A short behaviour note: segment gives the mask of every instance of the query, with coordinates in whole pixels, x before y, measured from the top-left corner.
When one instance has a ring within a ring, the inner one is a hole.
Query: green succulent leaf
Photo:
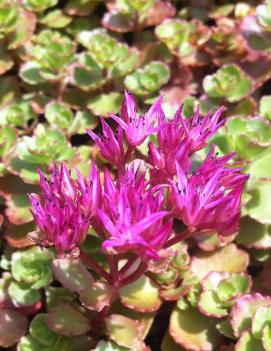
[[[238,244],[244,245],[249,248],[264,249],[271,248],[271,229],[270,225],[263,224],[247,216],[241,218],[240,229],[238,235],[236,239]]]
[[[122,303],[127,307],[135,310],[141,312],[151,312],[156,310],[160,307],[161,303],[161,298],[160,300],[158,286],[151,280],[147,276],[143,275],[138,280],[133,283],[121,288],[119,291],[120,298]]]
[[[95,310],[99,312],[103,310],[106,307],[110,307],[113,301],[116,297],[116,289],[105,282],[101,281],[95,281],[95,282],[79,291],[80,301],[83,305],[91,310]]]
[[[101,0],[68,0],[66,5],[65,6],[65,12],[73,16],[89,16],[94,10],[101,2]]]
[[[122,99],[122,95],[116,92],[112,92],[108,94],[101,94],[94,97],[89,100],[87,106],[94,115],[101,116],[107,116],[108,113],[117,113],[119,110],[121,105]]]
[[[86,133],[86,129],[95,129],[97,126],[99,122],[98,118],[94,115],[88,111],[77,111],[70,126],[68,128],[68,133],[73,134],[84,134]],[[79,147],[77,150],[78,150],[80,154],[80,150]]]
[[[13,67],[14,63],[3,42],[3,41],[0,40],[0,75],[1,75],[8,71]]]
[[[47,308],[50,308],[58,305],[63,303],[66,304],[72,304],[76,299],[76,294],[70,290],[65,288],[49,286],[50,287],[45,288],[46,304]]]
[[[48,328],[45,322],[45,320],[46,314],[37,314],[32,320],[30,325],[29,330],[30,335],[43,345],[49,346],[53,346],[58,343],[61,338],[61,336]]]
[[[19,17],[19,5],[17,1],[15,0],[10,0],[12,1],[7,0],[3,0],[0,4],[0,34],[7,33],[11,32],[14,28],[15,27]]]
[[[135,94],[145,96],[150,94],[158,90],[169,81],[170,73],[168,65],[164,63],[160,62],[153,61],[147,65],[142,68],[138,69],[131,74],[126,76],[124,81],[126,88]]]
[[[79,259],[73,259],[64,258],[60,259],[54,259],[52,263],[52,268],[55,278],[66,288],[72,291],[78,292],[83,289],[93,284],[94,280],[91,274]]]
[[[90,351],[128,351],[129,349],[122,347],[112,342],[100,341],[95,348]]]
[[[59,334],[65,336],[77,336],[82,335],[86,333],[90,330],[90,322],[88,318],[79,310],[72,306],[65,304],[60,304],[62,305],[52,307],[46,315],[45,320],[46,324],[50,329]]]
[[[217,294],[213,291],[206,291],[201,294],[199,302],[199,307],[201,312],[206,315],[219,318],[227,315],[228,313],[227,309],[220,300]]]
[[[68,160],[74,156],[75,152],[72,148],[67,142],[65,136],[59,131],[51,129],[46,129],[43,125],[39,124],[34,135],[30,137],[29,136],[25,136],[20,139],[16,146],[16,150],[20,159],[29,163],[40,164],[47,164],[52,161],[63,160]]]
[[[226,98],[230,102],[234,102],[239,101],[250,93],[252,89],[253,85],[251,78],[244,73],[239,67],[233,64],[225,65],[219,69],[212,75],[208,75],[204,78],[203,83],[203,87],[206,93],[212,98]]]
[[[53,278],[51,268],[51,262],[53,257],[50,251],[46,249],[42,249],[36,246],[30,248],[23,251],[18,251],[12,254],[12,273],[14,278],[19,282],[25,283],[33,289],[39,289],[48,285],[52,282]]]
[[[259,107],[259,115],[268,119],[269,120],[271,120],[271,96],[269,95],[265,95],[267,96],[263,96],[260,100]]]
[[[9,50],[13,50],[17,49],[25,44],[33,34],[36,28],[37,20],[36,16],[33,12],[27,11],[25,11],[21,6],[18,10],[17,16],[19,13],[15,26],[11,31],[7,33],[7,47]]]
[[[8,127],[1,127],[0,130],[0,156],[2,157],[6,156],[16,141],[17,137],[17,132],[16,130],[12,128],[7,126]]]
[[[266,325],[263,330],[263,334],[262,341],[265,351],[270,351],[271,349],[271,329],[269,325]]]
[[[256,312],[252,320],[252,332],[253,336],[257,339],[261,339],[263,335],[263,330],[266,325],[271,326],[271,308],[269,307],[260,307]]]
[[[119,42],[114,38],[108,34],[106,30],[101,28],[99,28],[92,31],[83,31],[79,33],[77,37],[79,42],[88,49],[89,53],[93,58],[97,62],[105,68],[108,69],[112,69],[114,65],[120,65],[126,61],[129,57],[130,52],[129,47],[125,44]]]
[[[46,80],[54,80],[59,77],[59,74],[61,74],[68,64],[75,60],[75,45],[71,39],[67,36],[59,33],[61,32],[46,29],[40,32],[35,38],[35,44],[30,53],[30,54],[34,59],[34,63],[41,66],[42,70],[39,74]]]
[[[214,321],[208,317],[204,316],[198,312],[196,308],[190,308],[185,310],[181,310],[175,307],[171,315],[170,321],[169,332],[172,337],[176,343],[181,345],[184,349],[199,350],[215,350],[220,341],[221,337],[217,331],[216,332]]]
[[[270,297],[265,297],[257,293],[255,294],[248,294],[244,295],[238,299],[236,303],[231,312],[231,324],[233,328],[235,336],[238,337],[244,332],[251,329],[253,319],[258,309],[263,307],[267,307],[271,305],[271,301]]]
[[[97,89],[101,87],[105,84],[106,80],[102,68],[88,53],[84,53],[79,56],[78,60],[78,64],[74,65],[72,72],[71,81],[72,84],[85,91],[92,91]]]
[[[71,124],[73,121],[73,114],[71,110],[68,106],[63,103],[55,101],[51,101],[50,103],[46,105],[45,110],[45,116],[48,121],[52,127],[67,129]]]
[[[140,326],[138,322],[132,319],[122,316],[123,315],[112,314],[105,320],[108,333],[110,338],[114,341],[120,346],[125,347],[129,349],[131,348],[136,351],[144,350],[144,343],[141,335]]]
[[[24,64],[21,66],[19,74],[22,80],[29,84],[34,85],[40,84],[45,82],[46,81],[43,77],[41,72],[46,73],[45,69],[44,69],[40,63],[33,61],[28,61],[28,62]]]
[[[193,257],[191,263],[191,272],[199,279],[206,277],[208,273],[212,272],[215,268],[216,272],[240,273],[245,271],[247,267],[249,258],[246,252],[240,249],[234,244],[229,244],[221,248],[216,250],[212,252],[208,252],[198,251]]]
[[[216,329],[223,335],[230,339],[232,339],[234,340],[235,338],[230,322],[228,319],[226,319],[216,324]]]
[[[9,286],[8,291],[12,301],[15,305],[28,306],[32,305],[36,303],[41,299],[41,295],[39,291],[35,289],[32,289],[30,285],[26,283],[15,281],[13,281]]]
[[[26,128],[29,121],[34,120],[37,116],[34,112],[29,101],[20,101],[22,102],[14,103],[8,106],[0,111],[0,124],[2,125],[15,126]]]
[[[7,348],[11,347],[16,344],[25,333],[27,329],[28,322],[26,317],[20,313],[16,311],[7,309],[0,309],[0,328],[1,332],[0,337],[0,347]]]
[[[41,349],[43,345],[36,340],[36,339],[29,335],[25,336],[23,336],[17,346],[18,351],[37,351],[41,350]]]
[[[72,17],[65,15],[60,9],[56,9],[51,11],[39,21],[43,24],[46,25],[50,28],[64,28],[69,25],[72,21]]]
[[[41,12],[51,7],[55,6],[58,2],[58,0],[23,0],[22,3],[25,8],[31,11],[40,12]]]
[[[237,351],[265,351],[265,350],[262,345],[261,341],[260,341],[256,339],[248,332],[244,332],[238,342],[235,349]]]

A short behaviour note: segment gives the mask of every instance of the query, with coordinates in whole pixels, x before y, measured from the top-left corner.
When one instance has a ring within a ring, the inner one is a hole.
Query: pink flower
[[[119,127],[117,135],[115,135],[113,131],[104,120],[102,117],[101,120],[103,131],[103,136],[95,134],[92,130],[88,129],[87,131],[91,138],[93,139],[100,149],[102,156],[110,163],[116,166],[120,166],[124,161],[123,138],[123,132],[121,127]]]
[[[128,251],[134,251],[144,259],[150,258],[155,259],[159,258],[158,251],[161,249],[171,233],[172,227],[172,220],[164,221],[165,216],[170,212],[163,210],[163,195],[161,187],[148,188],[144,175],[137,175],[138,169],[133,165],[127,170],[125,175],[121,182],[114,182],[111,180],[105,179],[105,189],[102,210],[98,210],[98,214],[107,232],[107,238],[102,245],[102,250],[110,254],[124,253]],[[106,172],[105,178],[110,176]]]
[[[183,119],[182,114],[182,105],[176,112],[172,120],[167,120],[163,112],[160,112],[159,117],[158,131],[157,136],[158,146],[156,146],[150,142],[149,145],[149,161],[152,166],[152,178],[154,182],[165,182],[168,178],[172,178],[176,173],[176,161],[185,171],[190,169],[191,163],[189,156],[195,152],[205,147],[209,138],[224,124],[225,120],[219,121],[223,108],[218,109],[215,114],[208,113],[205,117],[201,118],[198,109],[193,117],[188,119]]]
[[[182,126],[183,138],[189,145],[190,153],[193,153],[199,150],[204,148],[207,144],[208,139],[215,134],[220,127],[225,123],[226,119],[220,120],[224,108],[220,107],[214,114],[210,111],[203,117],[200,116],[200,112],[198,107],[193,117],[184,120],[181,116],[181,110],[180,113],[180,119]]]
[[[185,169],[190,169],[191,161],[189,158],[189,146],[184,137],[183,129],[180,127],[181,123],[181,111],[182,107],[180,107],[172,120],[167,120],[163,112],[159,116],[159,129],[157,135],[158,146],[155,146],[151,141],[149,144],[149,162],[152,166],[151,177],[153,183],[157,183],[166,182],[168,178],[172,178],[176,173],[176,160]]]
[[[89,178],[85,181],[79,171],[77,171],[77,183],[72,179],[70,172],[63,162],[59,171],[55,163],[52,177],[50,182],[47,181],[43,173],[39,170],[41,195],[30,194],[30,200],[32,207],[32,213],[35,221],[42,233],[42,245],[53,245],[59,253],[63,253],[67,251],[71,251],[83,242],[91,223],[91,219],[100,203],[101,199],[101,186],[98,172],[93,162]]]
[[[110,115],[122,128],[124,130],[126,138],[128,142],[131,146],[138,146],[142,144],[147,137],[157,131],[158,127],[155,127],[155,123],[157,119],[162,110],[161,105],[162,97],[158,98],[156,102],[152,105],[146,114],[141,116],[137,112],[137,108],[134,99],[132,95],[126,91],[125,94],[125,99],[121,111],[121,118],[111,113]]]
[[[249,176],[240,174],[240,169],[236,169],[227,167],[227,163],[233,156],[233,154],[219,158],[214,157],[214,148],[212,148],[206,159],[196,172],[190,175],[184,172],[181,166],[177,163],[177,184],[170,180],[172,190],[171,195],[171,204],[174,216],[182,220],[187,227],[193,232],[208,229],[216,230],[222,235],[230,235],[236,233],[239,225],[241,197],[244,185]]]

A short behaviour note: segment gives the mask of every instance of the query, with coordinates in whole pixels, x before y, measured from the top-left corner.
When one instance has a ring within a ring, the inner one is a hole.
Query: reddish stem
[[[135,262],[138,258],[138,256],[133,256],[131,257],[130,257],[123,267],[121,269],[119,272],[119,274],[121,277],[125,276],[125,274],[129,269]]]
[[[190,237],[191,236],[191,232],[188,228],[177,234],[173,237],[171,238],[165,243],[164,248],[166,248],[170,247],[175,244]]]
[[[94,271],[99,275],[101,276],[109,282],[113,281],[112,280],[111,275],[107,272],[99,265],[96,262],[92,257],[85,253],[86,252],[81,251],[80,253],[80,257],[84,264],[90,269]]]
[[[126,151],[124,159],[124,160],[126,164],[129,160],[135,149],[135,147],[130,145],[128,145],[127,151]]]
[[[118,264],[118,259],[116,257],[109,255],[108,256],[108,262],[110,270],[110,273],[114,283],[118,283],[119,279]]]
[[[119,287],[120,287],[131,284],[132,283],[138,279],[145,273],[147,266],[147,264],[146,263],[142,261],[139,265],[137,269],[130,275],[124,278],[120,281]]]

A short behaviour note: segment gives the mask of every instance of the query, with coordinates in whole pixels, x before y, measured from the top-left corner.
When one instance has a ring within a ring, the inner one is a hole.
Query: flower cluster
[[[215,113],[209,113],[202,117],[198,108],[192,118],[184,119],[182,115],[182,107],[178,109],[172,120],[167,120],[163,110],[161,97],[154,103],[146,114],[139,115],[132,95],[126,92],[120,116],[110,115],[117,124],[117,133],[114,132],[114,126],[110,126],[101,118],[103,135],[98,135],[89,130],[88,132],[99,148],[101,153],[111,166],[111,170],[106,168],[102,182],[94,162],[89,177],[86,181],[77,170],[77,182],[73,178],[63,162],[60,171],[55,164],[51,182],[47,181],[40,171],[40,195],[30,194],[34,219],[41,230],[44,243],[54,245],[58,251],[65,252],[73,249],[82,244],[91,225],[95,228],[102,241],[102,251],[113,256],[129,253],[136,253],[143,261],[160,258],[160,250],[167,247],[176,234],[173,227],[174,219],[181,220],[190,236],[208,230],[214,230],[223,236],[237,233],[240,214],[240,205],[243,188],[248,176],[240,173],[241,168],[235,168],[229,164],[234,154],[218,157],[213,146],[201,165],[194,170],[193,160],[195,153],[206,146],[208,141],[225,122],[221,117],[223,109],[219,108]],[[144,161],[135,158],[138,147],[151,135],[157,134],[157,145],[150,141],[148,159]],[[111,175],[117,173],[116,178]]]

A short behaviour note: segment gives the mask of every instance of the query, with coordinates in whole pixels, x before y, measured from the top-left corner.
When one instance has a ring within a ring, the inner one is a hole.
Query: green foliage
[[[158,91],[160,88],[168,82],[170,77],[170,73],[169,69],[167,65],[161,62],[152,62],[144,67],[135,71],[131,74],[126,76],[125,80],[125,84],[126,88],[135,94],[142,96],[146,96]]]
[[[33,289],[39,289],[48,285],[52,282],[53,278],[51,268],[51,263],[53,256],[51,252],[46,249],[42,249],[38,247],[34,246],[34,247],[26,250],[13,253],[12,258],[12,276],[19,282],[27,283],[29,287]]]
[[[203,83],[203,87],[206,93],[212,98],[226,98],[230,102],[235,102],[240,100],[251,92],[252,88],[252,81],[238,66],[234,65],[226,65],[216,71],[216,73],[212,75],[207,75],[204,79]]]

